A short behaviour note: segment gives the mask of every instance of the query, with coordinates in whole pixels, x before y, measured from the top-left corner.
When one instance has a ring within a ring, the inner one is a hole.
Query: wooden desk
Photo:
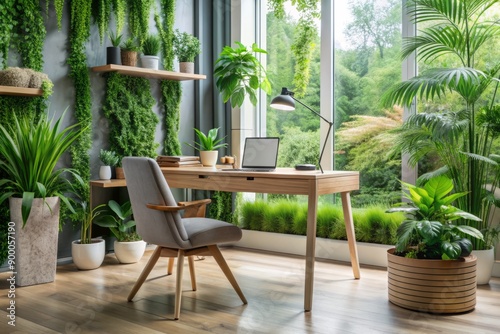
[[[214,190],[232,192],[245,192],[308,195],[308,201],[305,281],[304,302],[304,310],[309,312],[312,308],[315,256],[316,230],[318,195],[341,193],[343,211],[353,273],[356,279],[360,279],[360,273],[350,199],[350,192],[359,189],[359,173],[347,171],[325,171],[324,175],[317,171],[299,171],[289,168],[280,168],[273,172],[257,172],[223,171],[219,169],[197,167],[185,168],[161,168],[170,188],[187,188],[205,190]],[[109,181],[91,181],[91,194],[94,187],[125,187],[125,180],[111,180]]]

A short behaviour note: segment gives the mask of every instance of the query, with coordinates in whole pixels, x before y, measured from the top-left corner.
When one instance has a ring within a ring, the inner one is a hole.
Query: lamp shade
[[[289,95],[284,95],[282,94],[277,96],[271,101],[270,106],[270,107],[275,109],[291,111],[291,110],[295,110],[295,102],[291,96]]]

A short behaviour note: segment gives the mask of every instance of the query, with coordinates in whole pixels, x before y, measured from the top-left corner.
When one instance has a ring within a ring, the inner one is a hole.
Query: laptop
[[[270,172],[276,169],[278,153],[279,141],[279,137],[247,137],[245,141],[241,168],[233,169],[222,169],[225,171],[243,171]]]

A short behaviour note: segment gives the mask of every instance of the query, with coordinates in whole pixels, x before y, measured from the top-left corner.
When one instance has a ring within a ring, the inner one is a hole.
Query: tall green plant
[[[457,94],[463,101],[463,109],[456,111],[447,111],[435,113],[422,113],[411,116],[404,124],[395,149],[409,154],[411,163],[415,164],[428,153],[437,153],[443,166],[433,174],[447,174],[452,178],[457,192],[466,192],[467,195],[457,199],[458,207],[481,218],[482,223],[470,223],[481,229],[488,225],[491,205],[500,203],[494,199],[493,193],[498,185],[498,178],[489,179],[488,168],[495,168],[499,165],[490,155],[493,141],[500,133],[500,120],[496,103],[496,93],[499,81],[497,77],[500,72],[500,61],[482,62],[481,58],[500,36],[500,27],[496,21],[490,19],[489,12],[498,7],[498,1],[490,0],[463,0],[441,1],[414,0],[408,2],[407,12],[417,24],[428,24],[414,37],[406,38],[403,44],[402,55],[407,57],[416,52],[420,60],[426,62],[438,59],[446,54],[449,58],[444,67],[432,68],[413,78],[398,84],[385,94],[383,101],[386,106],[397,104],[409,106],[416,98],[428,100],[438,100],[442,97],[451,94]],[[485,244],[481,241],[474,240],[474,249],[482,249]],[[491,181],[495,181],[489,191],[484,186]],[[490,87],[493,82],[496,85],[490,96]],[[479,120],[480,115],[489,121],[485,122]],[[454,62],[459,66],[453,66]]]

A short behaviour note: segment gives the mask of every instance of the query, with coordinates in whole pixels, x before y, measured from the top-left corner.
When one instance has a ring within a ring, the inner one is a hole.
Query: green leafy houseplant
[[[134,38],[130,37],[122,43],[120,47],[124,51],[134,52],[138,52],[140,48],[139,47],[137,44],[136,40]]]
[[[25,117],[13,117],[13,124],[9,126],[0,125],[0,155],[2,159],[0,163],[0,169],[4,172],[5,178],[0,181],[0,187],[2,191],[0,198],[0,203],[12,196],[22,198],[22,217],[24,226],[30,214],[34,198],[43,198],[57,196],[65,203],[70,210],[75,211],[65,193],[75,190],[72,184],[67,178],[68,174],[73,176],[78,184],[84,183],[79,175],[71,168],[56,168],[59,159],[87,128],[81,128],[79,122],[62,130],[61,124],[64,114],[52,126],[51,121],[42,115],[37,122],[32,121]]]
[[[104,165],[106,166],[110,166],[112,167],[117,165],[120,160],[119,158],[114,151],[105,150],[101,149],[100,152],[99,158]]]
[[[81,224],[80,237],[79,244],[90,244],[92,241],[92,225],[95,221],[98,216],[104,213],[105,204],[99,205],[92,209],[91,209],[89,204],[85,201],[78,202],[80,206],[75,210],[75,213],[70,216],[72,220]]]
[[[160,52],[161,44],[160,38],[156,35],[151,35],[150,33],[144,40],[141,48],[144,55],[148,55],[155,56]]]
[[[450,260],[469,255],[472,250],[472,242],[463,235],[483,241],[483,236],[479,230],[467,225],[454,225],[450,222],[461,219],[480,221],[478,217],[454,207],[452,203],[467,193],[451,193],[453,189],[453,183],[448,177],[441,175],[428,180],[422,188],[403,182],[408,191],[405,196],[410,202],[410,206],[392,208],[387,212],[405,212],[409,217],[398,227],[397,234],[396,250],[395,255],[413,258]]]
[[[109,38],[113,47],[117,47],[118,48],[122,42],[123,35],[121,34],[115,34],[111,31],[109,31]]]
[[[415,52],[423,62],[431,61],[436,62],[446,56],[441,67],[431,68],[412,78],[396,85],[385,94],[383,101],[386,106],[401,105],[410,106],[416,97],[427,100],[425,106],[432,106],[432,101],[440,103],[442,98],[454,96],[460,98],[460,104],[456,110],[450,110],[448,100],[443,103],[444,111],[434,112],[427,111],[412,116],[405,122],[395,146],[395,151],[409,155],[410,163],[415,164],[429,154],[434,154],[438,157],[441,168],[436,169],[431,175],[446,174],[453,180],[456,191],[465,195],[457,199],[456,206],[481,218],[481,222],[472,221],[466,223],[483,230],[488,227],[492,205],[500,204],[494,193],[499,184],[498,164],[500,160],[491,154],[494,141],[500,133],[500,107],[495,104],[499,81],[500,63],[498,59],[484,60],[491,48],[498,40],[500,33],[498,22],[491,18],[489,13],[499,6],[497,1],[485,0],[470,1],[466,0],[442,1],[412,0],[408,2],[407,12],[417,24],[427,25],[413,37],[406,38],[403,45],[402,54],[405,58],[410,56]],[[483,239],[472,239],[475,250],[486,249]]]
[[[230,100],[233,108],[236,106],[241,107],[244,101],[246,95],[248,95],[251,102],[254,106],[257,104],[257,90],[260,88],[269,95],[271,92],[271,85],[266,75],[266,72],[262,65],[253,53],[267,53],[265,50],[258,48],[255,42],[252,46],[251,50],[239,42],[235,43],[239,46],[234,48],[229,46],[225,46],[215,64],[214,73],[216,80],[216,86],[222,95],[224,103]]]
[[[121,205],[114,200],[110,200],[107,205],[105,214],[96,219],[95,224],[99,226],[109,228],[113,235],[116,237],[117,241],[122,242],[138,241],[143,239],[135,232],[136,223],[132,218],[132,209],[130,201],[127,201]]]
[[[226,137],[218,139],[217,138],[219,128],[210,129],[206,135],[200,130],[195,128],[194,130],[198,138],[198,142],[194,142],[194,145],[189,144],[188,145],[196,150],[203,151],[211,151],[215,150],[219,148],[227,147],[229,145],[226,143],[221,143]]]
[[[188,33],[184,32],[181,33],[177,28],[173,36],[173,43],[174,53],[177,57],[180,62],[194,62],[195,57],[201,53],[201,45],[199,39],[192,35]]]

